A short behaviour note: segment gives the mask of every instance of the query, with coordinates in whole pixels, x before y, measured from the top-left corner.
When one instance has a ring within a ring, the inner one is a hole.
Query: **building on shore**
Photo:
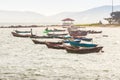
[[[71,26],[75,24],[72,22],[76,21],[70,18],[66,18],[61,21],[63,21],[62,26]]]

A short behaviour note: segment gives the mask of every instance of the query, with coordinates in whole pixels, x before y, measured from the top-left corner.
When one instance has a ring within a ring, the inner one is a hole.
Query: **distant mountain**
[[[95,8],[80,12],[65,12],[57,14],[52,16],[51,18],[57,21],[61,20],[67,17],[69,17],[75,19],[75,22],[78,23],[94,23],[100,21],[98,20],[104,21],[103,17],[104,18],[109,17],[111,12],[111,6],[101,6],[103,7],[99,7]],[[120,11],[120,5],[116,6],[114,6],[114,11]]]
[[[75,21],[75,23],[95,23],[99,21],[100,19],[102,22],[105,21],[103,18],[109,17],[111,12],[111,6],[107,5],[109,6],[103,6],[95,8],[90,9],[85,11],[79,12],[65,12],[61,13],[51,16],[45,16],[38,13],[26,11],[5,11],[1,10],[0,13],[0,23],[8,23],[6,22],[13,23],[42,23],[57,24],[57,23],[61,24],[61,20],[65,18],[69,18],[67,17],[74,19]],[[114,11],[120,11],[120,5],[116,5],[118,6],[114,6]]]
[[[0,13],[0,23],[5,22],[14,23],[12,22],[18,23],[27,22],[25,23],[30,22],[41,22],[39,21],[41,18],[45,18],[46,17],[38,13],[27,11],[5,11],[1,10]]]

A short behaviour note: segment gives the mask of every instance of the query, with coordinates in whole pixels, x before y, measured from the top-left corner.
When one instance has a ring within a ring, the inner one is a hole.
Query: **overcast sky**
[[[92,8],[101,6],[106,5],[110,5],[112,4],[112,0],[4,0],[0,0],[0,10],[21,11],[30,11],[40,13],[44,15],[48,15],[46,16],[57,14],[55,13],[66,12],[78,12],[86,10]],[[114,5],[120,5],[120,0],[113,0],[114,1]]]

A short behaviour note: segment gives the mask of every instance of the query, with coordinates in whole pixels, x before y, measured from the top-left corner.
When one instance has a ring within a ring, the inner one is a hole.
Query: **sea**
[[[62,50],[50,49],[45,46],[47,45],[41,45],[39,44],[37,45],[32,42],[31,38],[24,38],[14,37],[11,33],[12,31],[17,30],[31,30],[28,28],[0,28],[0,35],[1,33],[0,40],[0,80],[120,80],[120,31],[120,27],[88,27],[81,29],[84,30],[91,30],[102,31],[102,33],[100,34],[89,34],[85,37],[92,38],[94,39],[91,43],[99,44],[97,45],[102,46],[103,46],[103,48],[102,52],[97,53],[81,54],[77,54],[67,53],[66,50]],[[44,33],[43,32],[45,28],[41,27],[43,28],[33,28],[33,33],[37,35],[47,35]],[[51,41],[58,41],[55,39],[51,39]],[[44,40],[42,39],[37,39],[40,40]]]
[[[17,23],[0,23],[0,27],[3,26],[3,27],[7,27],[12,25],[13,26],[19,26],[17,25],[28,26],[35,25],[39,26],[44,25],[42,26],[50,25],[54,25],[52,24],[57,25],[62,23],[29,23],[31,22],[25,23],[19,23],[15,22]]]

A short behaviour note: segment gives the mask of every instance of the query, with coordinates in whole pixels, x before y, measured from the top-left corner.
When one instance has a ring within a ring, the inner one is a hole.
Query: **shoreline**
[[[20,25],[15,26],[12,25],[8,26],[0,26],[0,28],[37,28],[50,27],[60,27],[58,28],[62,27],[60,28],[66,28],[70,26],[57,25],[45,25],[47,26],[39,25],[32,25],[28,26]],[[115,25],[111,24],[113,25],[107,24],[103,24],[101,25],[97,25],[87,26],[81,25],[83,26],[75,25],[73,26],[80,28],[87,28],[94,27],[98,27],[111,28],[116,28],[120,27],[120,25]]]

